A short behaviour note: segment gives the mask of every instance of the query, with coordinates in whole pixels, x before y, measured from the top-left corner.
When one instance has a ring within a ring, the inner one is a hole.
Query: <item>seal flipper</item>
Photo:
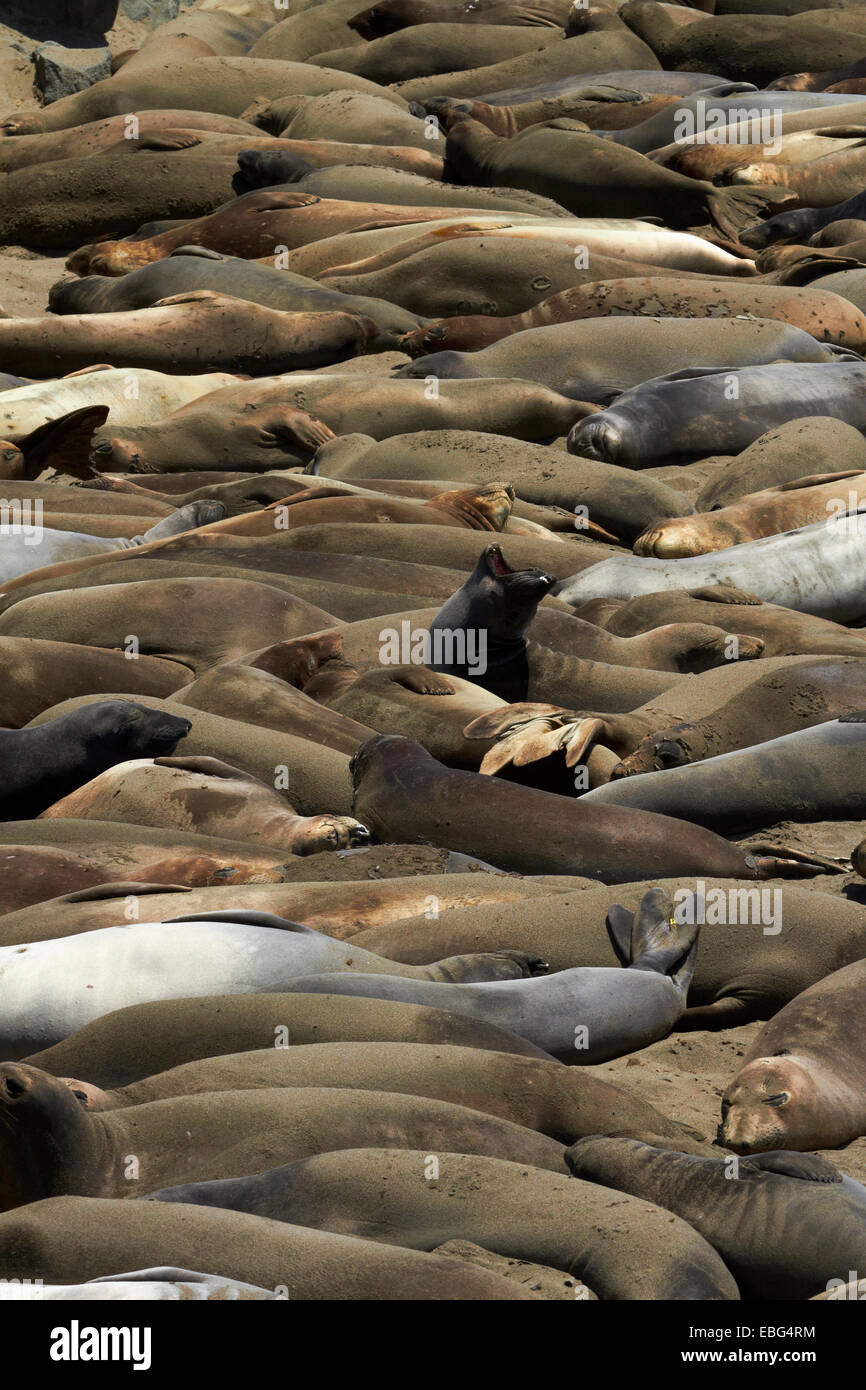
[[[732,240],[737,241],[742,230],[755,222],[757,216],[772,209],[773,213],[798,199],[791,190],[778,185],[768,185],[745,188],[741,186],[709,189],[706,195],[706,205],[709,218],[716,227]]]
[[[801,1180],[831,1184],[842,1183],[842,1174],[835,1166],[817,1154],[783,1150],[777,1150],[753,1155],[740,1159],[740,1167],[752,1171],[763,1171]]]
[[[218,921],[272,928],[294,933],[322,937],[326,935],[308,927],[273,914],[250,910],[239,910],[241,909],[192,914],[165,920],[169,922]]]
[[[690,910],[682,914],[685,920],[679,921],[671,902],[660,888],[649,890],[642,899],[632,925],[628,968],[667,975],[675,982],[685,997],[694,969],[698,944],[700,912],[695,910],[699,902],[695,895],[691,896]]]
[[[49,467],[83,480],[91,480],[97,476],[89,460],[92,434],[105,423],[110,409],[104,405],[94,405],[77,409],[38,427],[20,441],[18,446],[23,457],[22,476],[27,481],[35,480],[43,470]]]
[[[119,880],[96,885],[65,895],[63,902],[77,903],[165,893],[188,893],[194,891],[188,886],[184,885]]]
[[[608,910],[605,924],[610,942],[621,966],[626,967],[631,961],[631,940],[635,914],[619,904],[612,904]]]

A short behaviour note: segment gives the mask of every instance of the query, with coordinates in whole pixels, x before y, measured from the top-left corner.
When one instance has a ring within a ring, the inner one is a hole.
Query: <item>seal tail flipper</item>
[[[783,845],[775,845],[761,842],[747,844],[747,862],[755,871],[756,877],[760,879],[775,878],[800,878],[813,877],[823,873],[845,873],[849,862],[830,859]]]
[[[775,185],[748,187],[743,186],[720,188],[714,188],[706,194],[707,210],[712,223],[727,236],[738,242],[740,231],[752,224],[764,213],[770,212],[774,214],[790,203],[796,201],[796,196],[791,190]]]
[[[94,405],[75,410],[38,427],[20,441],[18,446],[23,457],[22,478],[34,481],[44,469],[51,468],[83,480],[90,480],[98,476],[89,461],[92,435],[108,419],[109,409],[106,405]]]
[[[661,889],[651,889],[645,894],[632,920],[626,967],[665,975],[674,980],[684,997],[692,976],[696,959],[699,931],[699,920],[703,915],[698,898],[694,894],[683,906],[686,910],[675,912],[672,903]],[[617,914],[608,914],[607,927],[612,946],[621,962],[624,949],[624,910],[620,908]]]

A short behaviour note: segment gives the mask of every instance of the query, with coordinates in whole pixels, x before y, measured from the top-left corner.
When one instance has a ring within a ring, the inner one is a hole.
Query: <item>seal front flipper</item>
[[[746,606],[758,606],[764,603],[762,599],[746,591],[738,589],[730,585],[721,584],[707,586],[687,591],[688,596],[694,599],[722,604]]]
[[[323,938],[324,934],[304,925],[289,921],[273,914],[249,910],[228,910],[183,916],[166,920],[172,922],[221,921],[246,925],[269,927],[283,931]]]
[[[842,1183],[842,1175],[836,1167],[818,1155],[785,1150],[774,1150],[740,1159],[740,1168],[748,1171],[767,1172],[801,1180],[829,1184]]]
[[[424,695],[441,696],[454,696],[455,688],[446,677],[423,666],[419,667],[406,667],[394,673],[393,678],[394,683],[411,692]]]
[[[166,131],[149,135],[141,136],[136,143],[136,150],[169,151],[176,151],[193,148],[203,143],[201,138],[188,132],[179,131]]]

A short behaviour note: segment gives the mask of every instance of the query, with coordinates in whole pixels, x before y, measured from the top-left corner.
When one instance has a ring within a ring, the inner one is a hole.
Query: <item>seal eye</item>
[[[780,1107],[787,1103],[789,1098],[788,1093],[778,1093],[764,1098],[762,1103],[769,1106]]]
[[[89,1099],[86,1093],[76,1088],[71,1088],[73,1095],[85,1109],[89,1108]]]
[[[0,1083],[0,1087],[8,1099],[15,1101],[27,1092],[27,1087],[12,1076],[5,1076]]]

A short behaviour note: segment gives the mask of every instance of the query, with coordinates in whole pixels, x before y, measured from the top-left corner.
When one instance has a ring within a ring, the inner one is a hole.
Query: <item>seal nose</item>
[[[31,1090],[31,1080],[23,1069],[13,1064],[4,1064],[0,1070],[0,1097],[4,1102],[15,1103],[21,1100]]]

